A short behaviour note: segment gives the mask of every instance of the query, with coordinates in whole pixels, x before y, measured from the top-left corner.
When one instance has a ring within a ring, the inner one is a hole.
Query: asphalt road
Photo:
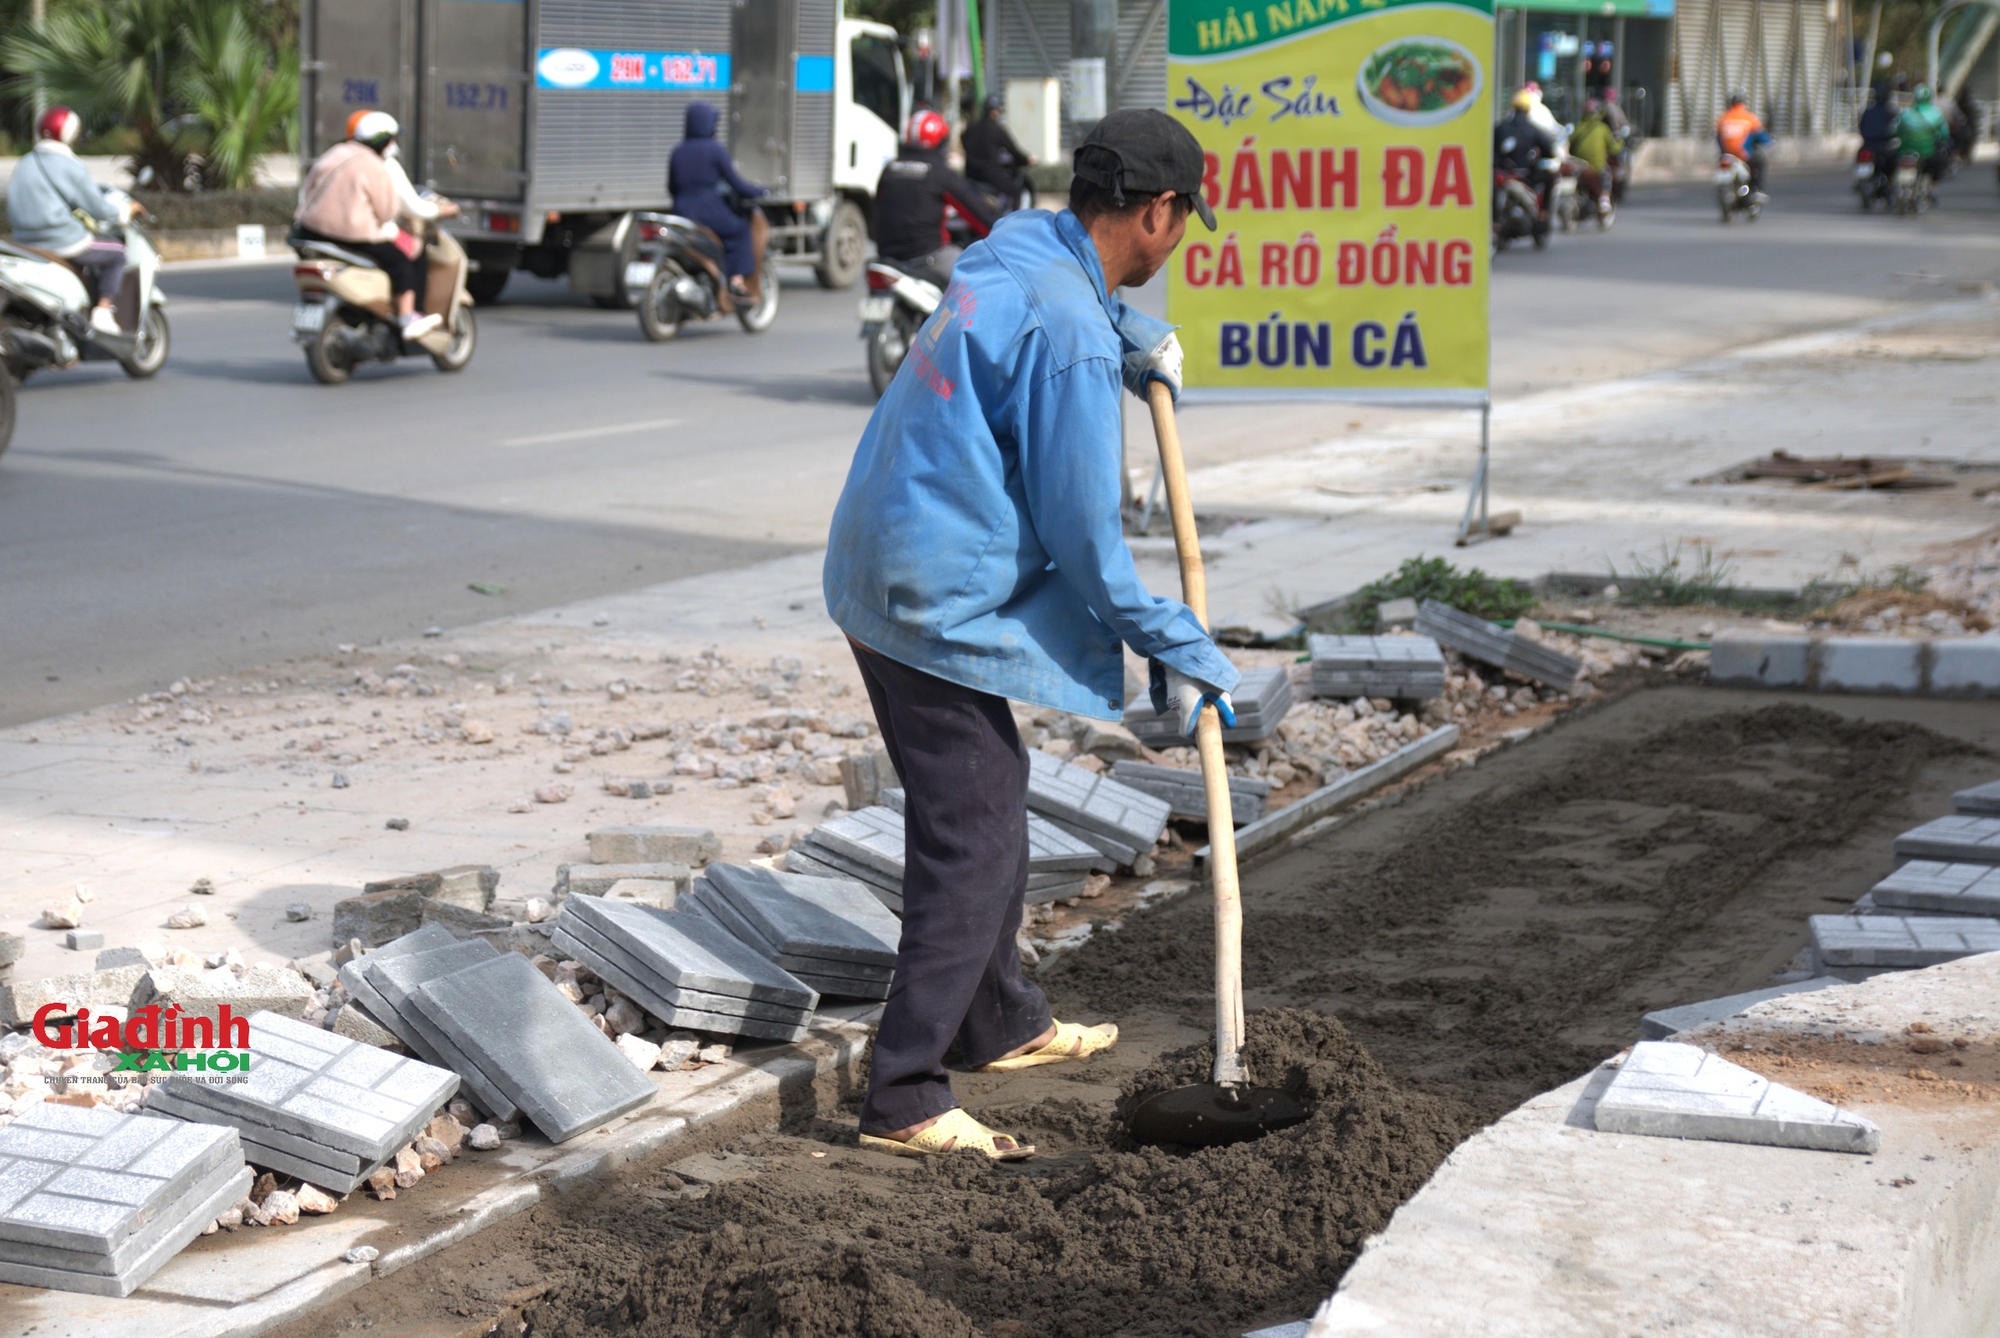
[[[166,278],[175,343],[168,368],[152,382],[131,383],[110,363],[39,375],[23,388],[15,440],[0,469],[0,724],[35,719],[160,687],[177,676],[257,664],[735,566],[817,544],[871,404],[854,318],[855,296],[788,282],[776,328],[753,338],[730,322],[693,326],[670,345],[646,344],[631,314],[598,311],[551,284],[516,275],[501,306],[479,310],[481,343],[469,369],[447,377],[422,359],[363,370],[344,388],[317,386],[289,338],[290,272],[273,265],[176,271]],[[1987,164],[1946,185],[1942,209],[1912,221],[1860,215],[1834,175],[1777,181],[1773,205],[1758,225],[1721,227],[1700,185],[1635,189],[1611,233],[1558,236],[1548,251],[1511,250],[1495,263],[1493,360],[1496,394],[1624,376],[1780,334],[1955,295],[1961,283],[2000,280],[2000,191]],[[1189,410],[1183,423],[1192,464],[1289,448],[1336,435],[1364,416],[1336,405]]]

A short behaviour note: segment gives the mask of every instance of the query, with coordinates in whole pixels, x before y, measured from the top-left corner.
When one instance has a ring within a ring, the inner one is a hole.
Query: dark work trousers
[[[904,788],[906,834],[902,929],[893,982],[877,1034],[859,1127],[870,1133],[894,1133],[957,1107],[942,1060],[955,1041],[965,1063],[976,1068],[1032,1041],[1052,1025],[1046,997],[1021,972],[1017,943],[1028,871],[1026,800],[1029,764],[1007,701],[901,664],[856,644],[855,653],[887,750]]]

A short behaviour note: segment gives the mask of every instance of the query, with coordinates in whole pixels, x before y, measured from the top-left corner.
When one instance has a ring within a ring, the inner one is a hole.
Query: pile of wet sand
[[[561,1337],[709,1338],[718,1334],[787,1335],[791,1338],[946,1338],[975,1334],[1225,1334],[1272,1306],[1302,1313],[1329,1291],[1359,1246],[1474,1126],[1469,1109],[1445,1099],[1406,1091],[1331,1019],[1296,1008],[1252,1015],[1246,1056],[1262,1082],[1291,1090],[1314,1110],[1308,1122],[1253,1143],[1188,1152],[1132,1148],[1115,1118],[1096,1117],[1100,1150],[1048,1163],[992,1166],[974,1158],[836,1166],[830,1176],[766,1175],[720,1187],[680,1216],[685,1235],[632,1277],[579,1281],[527,1314],[531,1332]],[[1206,1078],[1213,1052],[1205,1044],[1169,1054],[1130,1082],[1119,1110],[1153,1092]],[[1063,1125],[1086,1133],[1092,1120],[1073,1111],[1005,1111],[1009,1128]]]

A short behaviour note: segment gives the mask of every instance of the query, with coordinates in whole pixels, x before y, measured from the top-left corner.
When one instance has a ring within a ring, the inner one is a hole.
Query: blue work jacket
[[[1026,211],[1008,216],[958,260],[943,303],[923,326],[863,434],[832,522],[822,586],[831,616],[854,640],[896,661],[974,689],[1088,716],[1117,718],[1125,700],[1121,641],[1141,655],[1218,688],[1233,688],[1239,676],[1183,602],[1150,595],[1138,578],[1120,518],[1123,437],[1119,395],[1142,358],[1172,328],[1132,310],[1107,291],[1095,245],[1072,212]]]

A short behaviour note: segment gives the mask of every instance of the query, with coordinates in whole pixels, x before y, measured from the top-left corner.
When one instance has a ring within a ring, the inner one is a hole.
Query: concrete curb
[[[1709,682],[1718,686],[1876,694],[1979,698],[2000,696],[2000,635],[1934,640],[1903,637],[1839,636],[1729,629],[1717,634],[1712,642]]]
[[[583,1189],[707,1126],[766,1104],[774,1127],[787,1107],[824,1078],[851,1075],[864,1050],[880,1005],[840,1005],[817,1014],[812,1034],[797,1044],[759,1047],[717,1068],[651,1076],[660,1094],[640,1110],[560,1146],[522,1139],[442,1173],[440,1186],[420,1186],[395,1205],[379,1205],[357,1194],[332,1215],[281,1228],[249,1229],[203,1242],[171,1261],[131,1297],[120,1300],[0,1285],[0,1307],[15,1317],[10,1332],[35,1332],[39,1338],[257,1338],[373,1281],[401,1271],[561,1194]],[[351,1247],[371,1244],[382,1251],[372,1263],[346,1263],[342,1256]]]

